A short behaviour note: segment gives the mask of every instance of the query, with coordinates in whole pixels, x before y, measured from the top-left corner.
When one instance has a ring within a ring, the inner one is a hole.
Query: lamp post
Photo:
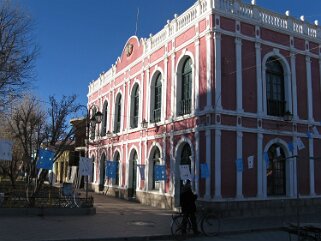
[[[85,157],[89,158],[89,150],[90,140],[89,142],[90,136],[89,138],[91,127],[94,131],[95,130],[96,123],[97,124],[101,123],[103,114],[100,111],[94,112],[92,116],[90,116],[90,110],[91,110],[93,106],[88,109],[87,106],[81,105],[79,106],[82,107],[86,109],[85,126]],[[86,200],[88,197],[88,186],[89,178],[87,174],[85,184]]]

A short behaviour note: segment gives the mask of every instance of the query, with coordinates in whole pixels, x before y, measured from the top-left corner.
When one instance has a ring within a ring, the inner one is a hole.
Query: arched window
[[[181,163],[179,164],[184,165],[188,165],[189,167],[190,173],[191,171],[191,155],[192,155],[190,146],[188,145],[190,144],[185,143],[182,149],[181,156]],[[182,186],[183,180],[181,180],[181,188]]]
[[[152,189],[156,190],[160,190],[159,189],[160,182],[155,180],[155,172],[154,174],[155,167],[156,165],[160,165],[161,164],[160,161],[160,152],[158,148],[156,147],[153,154],[152,161],[153,165],[152,166],[153,178]]]
[[[138,84],[135,84],[135,86],[133,88],[131,96],[131,117],[130,124],[131,128],[136,128],[138,127],[138,123],[139,107],[139,88]]]
[[[106,136],[107,126],[108,113],[107,112],[108,105],[107,101],[105,101],[103,107],[103,116],[101,130],[101,136]]]
[[[114,157],[114,161],[117,162],[116,169],[116,176],[114,181],[113,182],[114,185],[119,185],[119,180],[120,174],[119,176],[120,164],[120,155],[118,151],[117,151]]]
[[[267,113],[268,115],[277,116],[283,116],[285,112],[286,104],[285,97],[284,74],[283,68],[281,64],[278,60],[278,59],[274,57],[269,57],[266,63],[266,85],[267,107]]]
[[[285,195],[286,193],[286,173],[285,158],[285,154],[283,149],[280,145],[276,144],[273,144],[269,149],[268,151],[269,161],[267,168],[267,195],[273,196],[278,195]]]
[[[179,103],[179,112],[178,110],[179,115],[191,114],[191,102],[192,74],[192,62],[191,58],[187,58],[184,62],[182,70],[181,89],[181,97]]]
[[[162,75],[158,72],[156,76],[156,77],[152,83],[151,90],[151,114],[150,121],[153,122],[159,122],[161,119],[161,115],[162,89],[162,85],[161,78],[162,80]]]
[[[116,99],[115,106],[114,129],[114,133],[118,133],[120,132],[121,122],[121,96],[119,93]]]
[[[93,140],[95,139],[96,125],[91,125],[90,123],[90,139]],[[91,112],[91,118],[94,117],[97,111],[96,107],[93,107],[92,111]]]

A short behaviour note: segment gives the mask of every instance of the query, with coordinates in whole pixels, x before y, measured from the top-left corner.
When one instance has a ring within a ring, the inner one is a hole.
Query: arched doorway
[[[182,142],[177,151],[176,157],[176,161],[175,182],[175,192],[174,196],[175,202],[175,206],[179,206],[180,204],[180,192],[183,184],[183,180],[181,180],[180,175],[180,165],[188,165],[191,173],[192,175],[192,164],[191,159],[192,155],[192,151],[190,146],[189,143],[185,142],[183,144]]]
[[[266,171],[267,183],[267,195],[270,196],[281,196],[286,195],[286,161],[285,163],[286,157],[285,152],[281,145],[277,144],[273,144],[268,150],[268,155],[269,161],[267,165]]]
[[[105,169],[106,157],[105,153],[103,153],[100,160],[99,171],[100,171],[99,178],[99,191],[103,191],[104,190],[105,176]]]
[[[130,198],[134,198],[136,197],[137,179],[137,166],[138,156],[136,150],[134,150],[129,161],[129,172],[128,189],[128,197]]]

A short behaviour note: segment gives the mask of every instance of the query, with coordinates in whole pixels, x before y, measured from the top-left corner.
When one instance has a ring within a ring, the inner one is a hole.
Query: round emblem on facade
[[[125,51],[126,53],[127,58],[128,57],[132,54],[133,50],[133,45],[129,43],[126,45]]]

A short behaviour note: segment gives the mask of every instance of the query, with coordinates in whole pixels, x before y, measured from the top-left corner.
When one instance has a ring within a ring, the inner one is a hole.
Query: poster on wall
[[[165,165],[155,165],[154,168],[155,177],[155,181],[159,181],[166,180],[166,169]]]
[[[138,164],[137,166],[139,169],[140,174],[141,178],[141,180],[145,180],[145,165],[141,164]]]
[[[189,165],[180,165],[179,167],[180,175],[180,179],[183,180],[187,180],[187,179],[191,180],[191,174],[190,170]]]
[[[208,178],[209,176],[209,171],[207,163],[201,163],[201,178]]]

